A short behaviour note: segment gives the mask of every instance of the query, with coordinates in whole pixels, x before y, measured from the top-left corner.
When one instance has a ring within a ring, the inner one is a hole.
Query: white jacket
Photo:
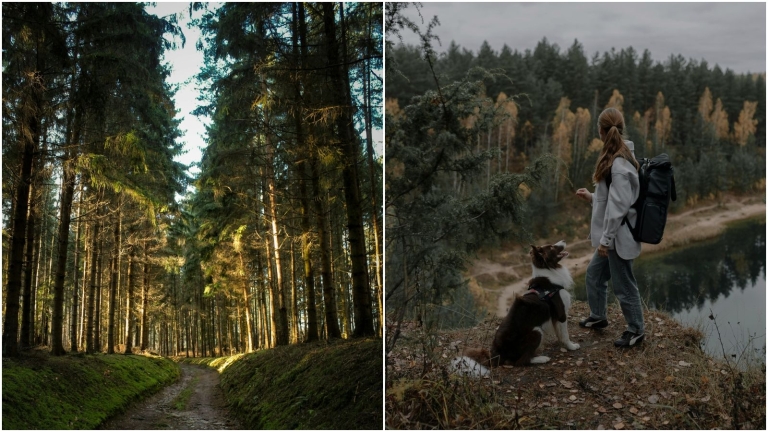
[[[598,183],[592,197],[592,212],[590,237],[593,248],[602,245],[615,250],[622,259],[629,260],[637,258],[641,250],[641,244],[635,241],[627,225],[622,223],[624,216],[628,216],[629,223],[634,227],[637,219],[636,210],[630,207],[638,198],[640,189],[638,172],[632,163],[621,157],[617,157],[612,164],[611,171],[612,180],[610,188],[610,193],[604,178]],[[629,148],[634,156],[634,143],[630,141],[624,141]]]

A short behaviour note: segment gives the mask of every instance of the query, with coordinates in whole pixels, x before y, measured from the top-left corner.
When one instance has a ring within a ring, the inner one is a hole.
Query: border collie
[[[490,350],[475,348],[465,349],[460,356],[452,361],[451,368],[458,374],[476,376],[489,376],[489,366],[509,365],[520,366],[531,364],[543,364],[551,359],[540,354],[544,331],[556,336],[559,341],[569,350],[577,350],[581,346],[570,341],[567,326],[567,318],[571,303],[571,297],[568,291],[573,285],[573,280],[568,269],[560,265],[560,261],[568,255],[565,242],[561,241],[555,244],[538,247],[532,245],[529,254],[532,261],[533,277],[528,283],[528,291],[516,296],[508,313],[497,330]]]

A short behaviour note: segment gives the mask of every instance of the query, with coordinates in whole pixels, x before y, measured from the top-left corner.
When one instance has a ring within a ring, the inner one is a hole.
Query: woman
[[[622,114],[616,108],[606,108],[598,118],[599,133],[604,146],[598,159],[593,177],[596,187],[594,194],[583,187],[576,192],[577,196],[592,204],[592,214],[590,240],[597,249],[587,269],[586,284],[590,316],[578,324],[586,328],[604,328],[608,326],[607,315],[607,281],[612,278],[614,291],[627,323],[627,330],[614,342],[614,346],[627,348],[640,344],[644,338],[643,312],[637,284],[632,269],[633,260],[640,254],[641,244],[635,241],[627,225],[622,223],[625,216],[633,227],[636,221],[636,211],[631,206],[639,196],[638,164],[634,156],[634,143],[623,139],[625,124]],[[610,185],[605,181],[610,177]]]

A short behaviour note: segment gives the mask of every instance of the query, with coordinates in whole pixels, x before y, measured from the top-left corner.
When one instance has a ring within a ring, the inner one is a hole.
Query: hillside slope
[[[221,373],[221,385],[232,410],[246,429],[381,429],[383,423],[382,396],[382,339],[366,339],[314,343],[279,347],[254,353],[214,359],[179,359],[179,361],[216,367]]]
[[[93,429],[111,416],[122,411],[133,402],[155,392],[165,385],[177,379],[179,375],[179,366],[168,359],[138,355],[75,354],[58,357],[49,357],[46,351],[34,351],[19,358],[3,358],[2,373],[2,429]]]

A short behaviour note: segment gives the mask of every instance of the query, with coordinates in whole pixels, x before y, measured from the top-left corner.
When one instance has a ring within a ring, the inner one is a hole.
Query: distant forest
[[[533,50],[518,51],[505,45],[497,52],[485,41],[477,54],[452,41],[446,51],[435,57],[434,68],[441,86],[463,80],[471,69],[478,67],[496,73],[494,78],[483,80],[485,95],[496,107],[494,116],[481,119],[479,140],[496,150],[500,159],[491,171],[519,170],[536,150],[548,150],[560,158],[567,167],[574,187],[586,186],[597,155],[595,144],[597,115],[607,106],[616,106],[624,113],[629,137],[635,142],[637,157],[652,156],[661,152],[669,153],[677,167],[677,184],[684,198],[677,205],[728,190],[741,192],[760,187],[759,180],[765,177],[765,73],[739,74],[701,60],[686,59],[681,55],[671,56],[664,62],[654,62],[648,49],[641,53],[630,47],[588,57],[577,40],[565,50],[543,38]],[[386,77],[386,95],[390,110],[407,106],[413,97],[435,89],[435,81],[421,47],[399,44],[388,55],[399,73],[388,73]],[[515,100],[511,108],[507,99]]]

